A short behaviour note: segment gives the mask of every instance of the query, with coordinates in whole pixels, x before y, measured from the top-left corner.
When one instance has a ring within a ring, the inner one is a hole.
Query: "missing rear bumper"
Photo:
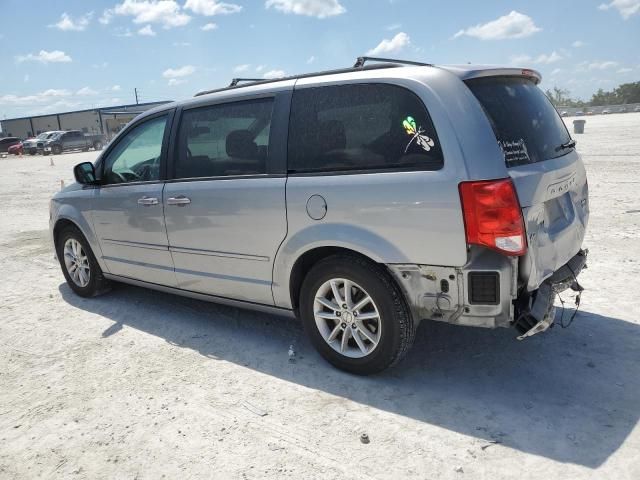
[[[516,317],[514,326],[520,334],[516,339],[521,340],[545,331],[553,325],[556,311],[554,304],[556,295],[569,288],[580,293],[583,289],[578,282],[577,276],[586,265],[588,250],[580,250],[570,261],[559,269],[549,278],[532,294],[523,293],[516,302]]]

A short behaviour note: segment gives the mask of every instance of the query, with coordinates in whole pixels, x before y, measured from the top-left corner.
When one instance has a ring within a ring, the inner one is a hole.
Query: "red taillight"
[[[500,180],[464,182],[459,185],[467,240],[468,244],[480,245],[485,246],[511,256],[523,255],[526,251],[526,241],[524,223],[521,210],[514,186],[510,179],[502,179]]]

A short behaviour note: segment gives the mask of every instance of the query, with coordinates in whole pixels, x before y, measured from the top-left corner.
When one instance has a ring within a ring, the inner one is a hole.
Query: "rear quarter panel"
[[[311,86],[366,82],[390,83],[408,88],[420,97],[431,115],[444,155],[444,167],[437,171],[382,172],[289,176],[286,189],[287,201],[288,233],[275,259],[273,292],[276,305],[291,308],[289,277],[296,260],[307,251],[321,246],[339,246],[357,251],[380,263],[405,263],[450,266],[463,266],[467,261],[467,249],[458,188],[459,182],[470,178],[463,151],[501,156],[488,122],[474,97],[457,77],[443,70],[403,68],[360,73],[299,80],[295,89]],[[306,212],[307,202],[312,195],[321,195],[327,203],[327,215],[321,220],[313,220]],[[505,165],[490,163],[472,174],[487,178],[506,177]],[[401,69],[404,78],[389,76]]]

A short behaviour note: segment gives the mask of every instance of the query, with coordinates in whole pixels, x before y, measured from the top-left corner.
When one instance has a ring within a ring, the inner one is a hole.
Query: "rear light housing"
[[[471,245],[481,245],[510,256],[517,256],[525,254],[527,249],[525,229],[522,213],[515,189],[511,179],[501,179],[497,180],[462,182],[459,186],[460,195],[462,204],[467,243]]]

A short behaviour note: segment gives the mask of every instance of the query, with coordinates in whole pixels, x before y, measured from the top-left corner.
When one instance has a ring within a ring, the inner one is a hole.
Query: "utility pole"
[[[137,106],[139,104],[138,97],[138,95],[137,88],[134,88],[134,91],[136,103]]]

